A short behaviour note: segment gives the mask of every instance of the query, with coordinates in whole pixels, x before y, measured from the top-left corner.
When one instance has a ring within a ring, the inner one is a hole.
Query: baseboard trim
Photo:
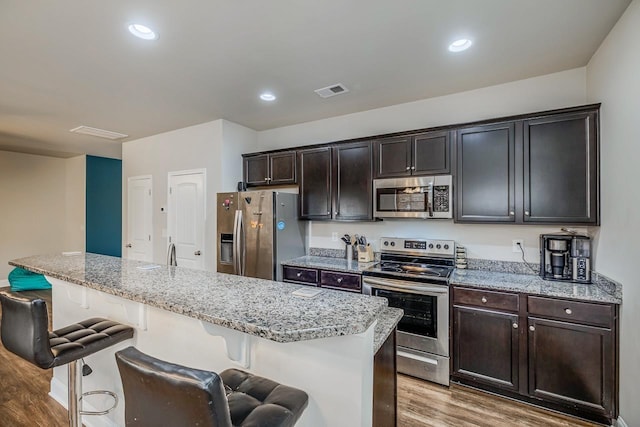
[[[614,424],[614,426],[619,427],[629,427],[622,417],[618,417]]]

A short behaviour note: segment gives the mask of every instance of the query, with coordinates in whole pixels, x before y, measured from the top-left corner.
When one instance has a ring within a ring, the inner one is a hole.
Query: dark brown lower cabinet
[[[615,350],[613,333],[611,329],[531,317],[527,320],[529,325],[528,338],[529,360],[529,394],[534,397],[606,415],[614,412],[615,371]]]
[[[383,344],[374,357],[373,399],[373,427],[395,427],[397,415],[397,384],[396,361],[396,330],[395,328]]]
[[[455,286],[452,293],[452,381],[479,388],[576,416],[607,424],[617,417],[618,385],[617,373],[618,355],[618,317],[619,309],[618,305],[467,288]]]
[[[518,366],[519,360],[518,341],[518,314],[506,313],[453,305],[454,327],[453,372],[457,375],[479,382],[514,391],[518,391]]]

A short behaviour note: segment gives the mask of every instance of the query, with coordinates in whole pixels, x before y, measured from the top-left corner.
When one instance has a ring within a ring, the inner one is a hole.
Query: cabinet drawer
[[[475,289],[470,289],[454,287],[454,295],[453,300],[454,304],[461,304],[487,308],[514,311],[518,311],[519,304],[517,294]]]
[[[314,269],[308,269],[304,268],[296,267],[283,266],[283,275],[284,281],[290,281],[300,283],[304,283],[316,285],[318,281],[318,271]]]
[[[528,309],[529,315],[543,317],[548,317],[570,321],[571,322],[582,323],[610,328],[613,326],[614,308],[612,305],[572,301],[544,297],[528,296]]]
[[[361,275],[326,271],[320,271],[320,286],[327,288],[334,288],[343,290],[347,290],[355,292],[361,292]]]

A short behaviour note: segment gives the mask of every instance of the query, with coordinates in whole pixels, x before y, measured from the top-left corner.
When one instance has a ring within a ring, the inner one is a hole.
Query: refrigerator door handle
[[[233,232],[233,245],[232,250],[234,274],[239,275],[240,273],[240,269],[239,265],[240,261],[239,250],[240,243],[239,228],[239,218],[241,211],[236,210],[235,212]]]

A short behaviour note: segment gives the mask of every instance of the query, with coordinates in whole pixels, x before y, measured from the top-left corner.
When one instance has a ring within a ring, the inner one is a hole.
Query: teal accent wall
[[[122,241],[122,160],[90,156],[86,156],[86,252],[121,257]]]

